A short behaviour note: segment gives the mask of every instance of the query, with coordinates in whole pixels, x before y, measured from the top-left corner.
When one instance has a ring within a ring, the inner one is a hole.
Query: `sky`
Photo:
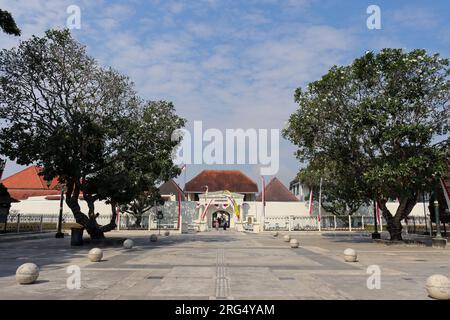
[[[110,66],[127,75],[134,81],[139,95],[146,99],[172,101],[178,113],[188,120],[187,129],[191,131],[194,121],[202,121],[204,130],[209,128],[226,129],[284,129],[290,116],[296,109],[293,96],[294,90],[320,78],[334,65],[346,65],[369,50],[377,51],[388,46],[405,49],[424,48],[431,53],[439,52],[443,57],[449,57],[450,45],[450,0],[421,1],[309,0],[191,0],[187,1],[165,0],[133,0],[129,1],[73,0],[0,0],[0,9],[11,11],[22,32],[21,38],[0,34],[0,48],[10,48],[33,35],[41,36],[48,28],[66,28],[68,5],[78,5],[81,13],[81,28],[72,30],[74,37],[86,45],[88,54],[94,57],[101,65]],[[294,156],[295,146],[280,137],[280,168],[276,176],[287,185],[303,165]],[[260,165],[206,165],[187,165],[186,178],[188,180],[204,169],[226,169],[241,170],[259,183]],[[381,11],[381,29],[369,29],[366,22],[370,15],[366,12],[369,5],[377,5]],[[23,168],[12,161],[7,161],[5,177]],[[183,186],[185,179],[183,174],[177,181]]]

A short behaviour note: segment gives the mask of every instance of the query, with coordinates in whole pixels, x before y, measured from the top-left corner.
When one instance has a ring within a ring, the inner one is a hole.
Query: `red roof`
[[[295,197],[295,195],[290,192],[275,176],[266,186],[265,189],[265,201],[276,201],[283,202],[294,201],[298,201],[300,200]],[[262,201],[262,194],[260,193],[257,198],[256,200],[258,201]]]
[[[258,188],[256,183],[240,171],[236,170],[205,170],[185,184],[185,191],[193,193],[203,193],[205,190],[205,186],[208,186],[208,191],[211,192],[227,190],[231,192],[242,193],[258,193]]]
[[[58,178],[53,179],[49,188],[43,177],[38,174],[43,170],[37,166],[31,166],[0,181],[7,188],[9,193],[11,197],[20,200],[24,200],[30,197],[40,196],[57,195],[60,193],[56,188],[58,184]]]

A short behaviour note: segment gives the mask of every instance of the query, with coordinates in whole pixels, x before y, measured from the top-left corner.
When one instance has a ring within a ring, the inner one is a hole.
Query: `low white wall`
[[[410,216],[424,217],[424,203],[422,202],[418,202],[414,207],[409,216],[412,217]],[[400,203],[396,202],[390,202],[386,205],[390,212],[394,215]],[[427,201],[425,204],[425,212],[427,216],[429,216],[428,203]]]
[[[23,214],[59,214],[59,200],[46,200],[45,197],[32,197],[17,203],[13,203],[10,210]],[[288,216],[309,216],[309,202],[266,202],[265,213],[265,217]],[[262,214],[262,202],[245,202],[241,210],[244,216],[250,216],[260,218]],[[95,202],[95,211],[102,215],[111,215],[111,206],[102,201]],[[419,202],[413,209],[410,216],[415,216],[424,217],[424,208],[423,203]],[[191,201],[182,201],[182,212],[186,211],[186,208],[190,208],[190,211],[195,211],[195,202]],[[397,202],[391,202],[386,205],[394,215],[399,205]],[[170,201],[165,206],[165,210],[169,211],[173,210],[177,211],[177,205],[175,200],[172,206]],[[81,200],[79,202],[82,212],[88,212],[86,202]],[[71,211],[64,202],[63,209],[64,214],[71,214]],[[428,203],[425,203],[425,210],[427,215],[429,215],[428,207]],[[316,202],[313,207],[315,215],[317,210]],[[323,209],[322,216],[327,214]]]
[[[43,197],[33,197],[23,200],[18,203],[11,203],[11,211],[15,212],[22,214],[58,214],[59,212],[60,200],[46,200],[44,195]],[[101,215],[111,215],[111,206],[107,204],[103,201],[96,201],[95,204],[95,212]],[[88,212],[88,208],[85,201],[79,201],[82,212]],[[64,203],[63,206],[63,214],[70,214],[72,213],[69,207]]]

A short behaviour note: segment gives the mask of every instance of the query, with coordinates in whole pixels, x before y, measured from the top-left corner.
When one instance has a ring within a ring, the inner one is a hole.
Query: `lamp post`
[[[428,233],[428,229],[427,218],[426,212],[425,197],[425,192],[422,192],[423,209],[424,213],[425,223],[425,233]],[[432,230],[430,230],[430,235],[432,235]]]
[[[439,202],[435,199],[434,204],[435,221],[436,227],[436,237],[432,239],[432,243],[433,247],[445,248],[447,244],[447,240],[441,236],[440,226],[439,207]]]
[[[58,184],[58,186],[61,190],[60,199],[59,214],[57,228],[57,233],[55,234],[55,238],[64,238],[64,235],[62,231],[62,217],[63,211],[64,191],[64,187],[62,184]],[[48,189],[50,189],[50,188],[52,181],[53,180],[46,180],[46,184]]]
[[[60,183],[61,194],[60,195],[60,205],[59,209],[58,226],[57,233],[55,234],[55,238],[64,238],[64,234],[62,231],[62,217],[63,213],[64,195],[64,185],[63,187]]]

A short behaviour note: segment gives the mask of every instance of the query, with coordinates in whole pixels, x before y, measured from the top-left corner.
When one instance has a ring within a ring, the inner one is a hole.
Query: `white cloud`
[[[105,65],[109,65],[128,75],[135,82],[140,95],[150,99],[172,100],[180,114],[188,119],[191,125],[194,120],[204,120],[204,127],[229,128],[283,128],[289,116],[296,108],[292,98],[295,88],[317,79],[333,65],[351,62],[348,57],[355,53],[358,36],[348,29],[326,25],[302,24],[285,21],[275,21],[259,10],[253,10],[243,13],[232,7],[218,20],[203,20],[198,17],[208,13],[209,9],[219,11],[229,2],[210,0],[183,3],[152,0],[152,9],[158,8],[162,11],[151,10],[143,16],[129,5],[111,5],[102,1],[93,2],[85,0],[81,2],[82,12],[82,29],[74,34],[88,45],[88,52]],[[41,34],[44,30],[52,26],[64,26],[66,15],[65,8],[74,1],[32,1],[16,1],[8,7],[17,16],[24,33],[23,40],[33,33]],[[281,147],[282,166],[278,175],[285,183],[296,174],[299,165],[293,155],[294,147],[282,140]],[[312,2],[305,0],[288,0],[279,2],[264,0],[272,5],[279,5],[291,11],[293,7],[304,9]],[[9,47],[18,41],[13,37],[0,35],[1,47]],[[180,15],[193,9],[195,13],[179,23]],[[244,169],[254,177],[253,168]]]
[[[436,27],[438,24],[438,17],[432,10],[425,8],[420,8],[409,6],[404,7],[395,11],[390,14],[395,22],[410,28],[419,29],[428,29]]]

